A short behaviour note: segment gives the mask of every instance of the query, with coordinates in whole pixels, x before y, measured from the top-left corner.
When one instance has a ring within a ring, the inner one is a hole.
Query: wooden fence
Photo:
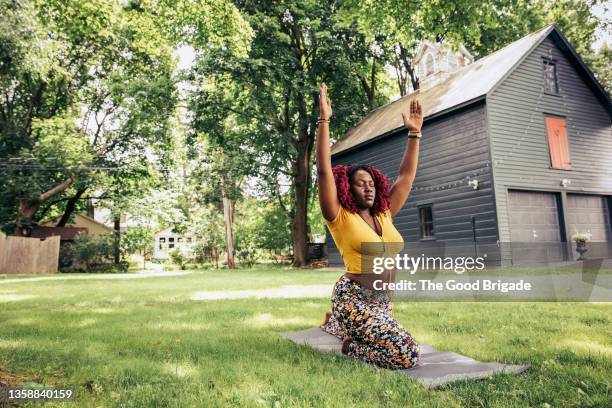
[[[60,237],[54,236],[44,239],[7,236],[0,234],[0,273],[5,274],[30,274],[53,273],[58,272]]]

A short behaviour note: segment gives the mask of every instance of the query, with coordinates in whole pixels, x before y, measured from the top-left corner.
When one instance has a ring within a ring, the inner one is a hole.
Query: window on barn
[[[545,86],[545,92],[551,94],[559,94],[558,81],[556,65],[554,61],[550,59],[544,58],[543,61],[544,76]]]
[[[166,238],[164,237],[160,237],[159,240],[159,248],[160,250],[164,248],[166,242]]]
[[[170,237],[168,240],[169,244],[168,243],[168,248],[170,249],[174,248],[175,244],[174,243],[175,240],[174,237]]]
[[[177,237],[177,242],[178,244],[182,243],[182,239],[180,236],[178,239]]]
[[[434,230],[433,213],[431,204],[428,205],[420,206],[418,208],[420,231],[421,235],[421,239],[431,239],[435,238]]]
[[[434,59],[432,55],[428,53],[425,59],[426,64],[425,75],[426,76],[433,74],[434,70]]]
[[[187,239],[186,237],[186,242],[189,244],[193,243],[192,242],[192,238],[188,237]]]
[[[572,164],[570,160],[567,130],[565,118],[557,116],[546,116],[545,119],[547,131],[547,136],[551,163],[551,167],[557,169],[570,169]]]

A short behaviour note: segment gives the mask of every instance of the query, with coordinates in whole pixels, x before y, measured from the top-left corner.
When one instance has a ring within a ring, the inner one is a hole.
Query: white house
[[[179,234],[173,231],[171,227],[166,229],[159,231],[154,234],[155,244],[153,257],[156,259],[168,259],[170,252],[178,249],[185,255],[189,257],[192,255],[192,247],[197,243],[197,239],[192,236]]]

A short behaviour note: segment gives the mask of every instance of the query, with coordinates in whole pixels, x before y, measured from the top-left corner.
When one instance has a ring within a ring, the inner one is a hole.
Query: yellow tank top
[[[357,213],[352,213],[340,205],[340,209],[334,221],[325,221],[343,260],[347,271],[355,274],[372,273],[372,264],[374,257],[393,256],[403,250],[404,242],[402,237],[393,224],[390,209],[376,216],[382,231],[382,236],[378,235],[370,225]]]

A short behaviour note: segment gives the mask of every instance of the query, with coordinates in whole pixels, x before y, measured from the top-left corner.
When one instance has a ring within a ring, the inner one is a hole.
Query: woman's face
[[[350,188],[354,201],[358,208],[363,209],[371,208],[373,206],[376,194],[374,181],[370,173],[364,170],[357,170],[353,175],[350,181]]]

